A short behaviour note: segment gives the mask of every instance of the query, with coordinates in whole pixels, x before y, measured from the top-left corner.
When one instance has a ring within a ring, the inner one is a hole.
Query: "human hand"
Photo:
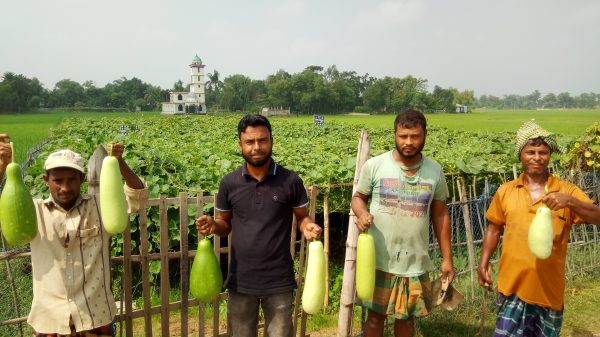
[[[321,235],[322,231],[321,227],[314,223],[310,222],[304,227],[302,231],[304,236],[306,240],[310,241],[317,238]]]
[[[373,215],[367,212],[358,217],[358,218],[356,222],[356,225],[361,232],[363,232],[370,228],[373,222]]]
[[[0,134],[0,167],[3,171],[10,162],[11,164],[12,158],[12,150],[10,144],[5,140],[11,137],[7,134]]]
[[[197,231],[203,235],[208,235],[213,234],[216,228],[216,223],[212,217],[207,215],[202,215],[195,220],[195,223]]]
[[[448,283],[452,283],[455,276],[455,270],[453,266],[453,263],[451,259],[443,259],[441,266],[441,274],[443,280],[445,277],[448,281]]]
[[[112,156],[116,157],[117,159],[122,157],[125,147],[124,145],[115,141],[112,142],[108,144],[106,149],[108,153]]]
[[[478,282],[480,286],[488,290],[488,291],[492,289],[493,283],[493,281],[491,275],[491,265],[487,264],[481,264],[479,265],[477,270],[478,274]]]
[[[568,207],[572,196],[568,195],[568,194],[556,192],[553,192],[546,195],[542,198],[542,202],[549,208],[552,210],[559,210]]]

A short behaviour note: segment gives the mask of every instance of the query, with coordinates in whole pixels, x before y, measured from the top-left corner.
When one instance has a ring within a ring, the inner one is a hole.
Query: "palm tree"
[[[210,72],[208,75],[209,80],[205,83],[207,87],[208,90],[219,92],[223,87],[223,83],[219,78],[219,73],[216,69],[212,74]]]

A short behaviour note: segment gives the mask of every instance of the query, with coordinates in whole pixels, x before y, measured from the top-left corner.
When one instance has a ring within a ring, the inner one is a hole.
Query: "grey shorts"
[[[292,321],[293,301],[293,292],[262,296],[243,294],[229,291],[229,298],[227,303],[228,315],[228,321],[231,328],[233,337],[256,337],[258,333],[257,328],[258,323],[259,307],[261,307],[265,318],[264,333],[265,337],[293,337]]]

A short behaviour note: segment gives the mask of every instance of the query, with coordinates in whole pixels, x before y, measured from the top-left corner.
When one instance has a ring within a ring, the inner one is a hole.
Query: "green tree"
[[[76,102],[84,102],[85,98],[84,88],[78,82],[68,79],[64,79],[56,83],[50,97],[52,106],[57,107],[74,107]]]
[[[552,93],[547,93],[542,99],[542,107],[547,108],[553,108],[557,107],[557,100],[556,95]]]
[[[2,80],[0,83],[0,111],[11,112],[25,112],[36,108],[43,104],[43,98],[46,94],[46,91],[36,77],[30,79],[20,74],[15,74],[11,72],[7,72],[2,76]]]
[[[246,76],[238,74],[225,78],[222,92],[221,93],[219,102],[221,106],[231,111],[243,111],[248,109],[252,97],[251,86],[252,80]]]
[[[575,101],[568,92],[564,92],[557,95],[557,103],[558,107],[565,108],[571,108],[575,107]]]
[[[271,107],[292,107],[292,86],[291,75],[283,70],[279,70],[276,74],[268,76],[265,82],[267,96],[266,101],[267,105]]]
[[[440,87],[436,85],[433,90],[432,97],[434,109],[436,111],[452,112],[455,110],[454,99],[454,95],[453,91],[446,89]]]
[[[219,96],[222,90],[224,83],[219,79],[220,74],[216,69],[213,72],[208,74],[208,81],[205,82],[206,88],[206,104],[210,107],[214,106],[214,105],[218,104],[219,100]]]
[[[385,77],[385,78],[376,80],[371,85],[366,88],[363,95],[363,99],[364,105],[368,106],[372,111],[381,112],[387,112],[388,108],[388,102],[391,95],[391,87],[392,77]]]

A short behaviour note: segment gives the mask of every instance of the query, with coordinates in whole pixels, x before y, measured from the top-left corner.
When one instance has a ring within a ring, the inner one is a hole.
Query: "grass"
[[[477,110],[471,113],[462,114],[450,113],[444,113],[426,114],[428,124],[446,127],[452,129],[471,131],[500,132],[514,133],[524,122],[534,118],[545,128],[560,135],[575,136],[581,135],[587,127],[600,120],[600,110],[585,110],[573,109],[571,110]],[[376,128],[383,127],[392,129],[395,115],[326,115],[324,123],[346,123],[363,125],[367,128]],[[290,117],[291,122],[307,122],[312,123],[313,116]]]
[[[563,325],[561,333],[562,337],[591,337],[600,335],[600,316],[597,312],[597,308],[600,307],[600,281],[597,273],[568,281],[565,293],[565,305]],[[482,305],[481,289],[477,288],[475,299],[465,300],[455,311],[449,311],[439,308],[434,308],[430,316],[417,320],[416,337],[466,337],[475,336],[479,329],[480,318],[484,312]],[[335,336],[337,332],[337,315],[334,313],[326,315],[318,315],[309,317],[307,330],[315,337]],[[481,336],[492,336],[495,324],[495,314],[494,295],[488,294],[484,325]],[[393,337],[393,321],[389,320],[383,337]],[[355,310],[355,320],[353,332],[359,331],[360,324],[358,320],[360,310]],[[314,325],[315,321],[327,324],[320,324]],[[467,291],[462,292],[466,295]]]

